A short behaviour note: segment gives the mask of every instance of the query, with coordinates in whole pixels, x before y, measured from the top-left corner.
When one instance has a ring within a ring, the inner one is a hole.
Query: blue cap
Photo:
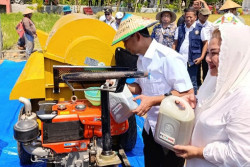
[[[72,11],[70,7],[70,6],[67,5],[63,7],[63,12],[71,12]]]

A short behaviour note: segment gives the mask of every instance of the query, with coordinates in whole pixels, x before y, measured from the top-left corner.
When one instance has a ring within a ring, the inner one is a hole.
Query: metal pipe
[[[108,79],[113,79],[130,78],[140,78],[148,76],[148,73],[147,73],[140,71],[111,71],[107,72],[77,72],[73,73],[65,74],[62,75],[62,79],[65,81],[105,81]]]
[[[29,99],[22,97],[21,98],[20,96],[19,101],[24,104],[25,111],[25,115],[27,116],[31,116],[31,112],[32,108],[31,107],[31,103]]]
[[[101,115],[102,125],[102,140],[103,146],[102,155],[111,155],[112,153],[112,148],[111,144],[112,142],[110,126],[110,118],[109,101],[109,92],[107,91],[101,90],[101,107],[102,111]]]
[[[35,156],[43,157],[48,156],[49,152],[48,150],[45,150],[41,147],[34,146],[30,145],[24,145],[23,143],[23,147],[26,152],[32,155],[37,155]]]

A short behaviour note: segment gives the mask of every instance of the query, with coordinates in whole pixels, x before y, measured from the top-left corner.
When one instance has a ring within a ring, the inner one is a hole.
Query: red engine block
[[[55,152],[60,153],[70,152],[77,151],[82,151],[87,150],[87,146],[89,143],[91,138],[95,137],[102,137],[102,131],[101,110],[101,106],[93,106],[91,103],[84,99],[85,100],[78,100],[75,102],[70,101],[66,101],[60,102],[52,107],[52,111],[57,111],[57,115],[52,119],[52,123],[67,122],[79,121],[84,125],[83,140],[70,141],[51,143],[43,143],[43,146],[49,148],[53,149]],[[128,121],[119,124],[115,122],[110,114],[111,136],[118,135],[125,133],[128,129],[129,125]],[[43,121],[41,127],[41,136],[43,136]],[[43,139],[42,137],[42,143]]]

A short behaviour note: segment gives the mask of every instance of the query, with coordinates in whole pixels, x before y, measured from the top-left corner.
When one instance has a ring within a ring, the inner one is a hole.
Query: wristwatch
[[[164,95],[165,97],[173,95],[172,94],[170,91],[169,93],[165,93]]]

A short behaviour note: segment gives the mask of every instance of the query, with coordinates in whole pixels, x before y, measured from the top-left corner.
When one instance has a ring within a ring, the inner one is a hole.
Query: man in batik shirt
[[[156,19],[160,21],[160,24],[159,24],[155,26],[151,35],[151,37],[157,41],[158,42],[168,47],[172,48],[172,46],[174,42],[174,36],[176,28],[176,25],[173,23],[176,19],[176,14],[168,9],[161,12],[160,12],[156,15]]]

